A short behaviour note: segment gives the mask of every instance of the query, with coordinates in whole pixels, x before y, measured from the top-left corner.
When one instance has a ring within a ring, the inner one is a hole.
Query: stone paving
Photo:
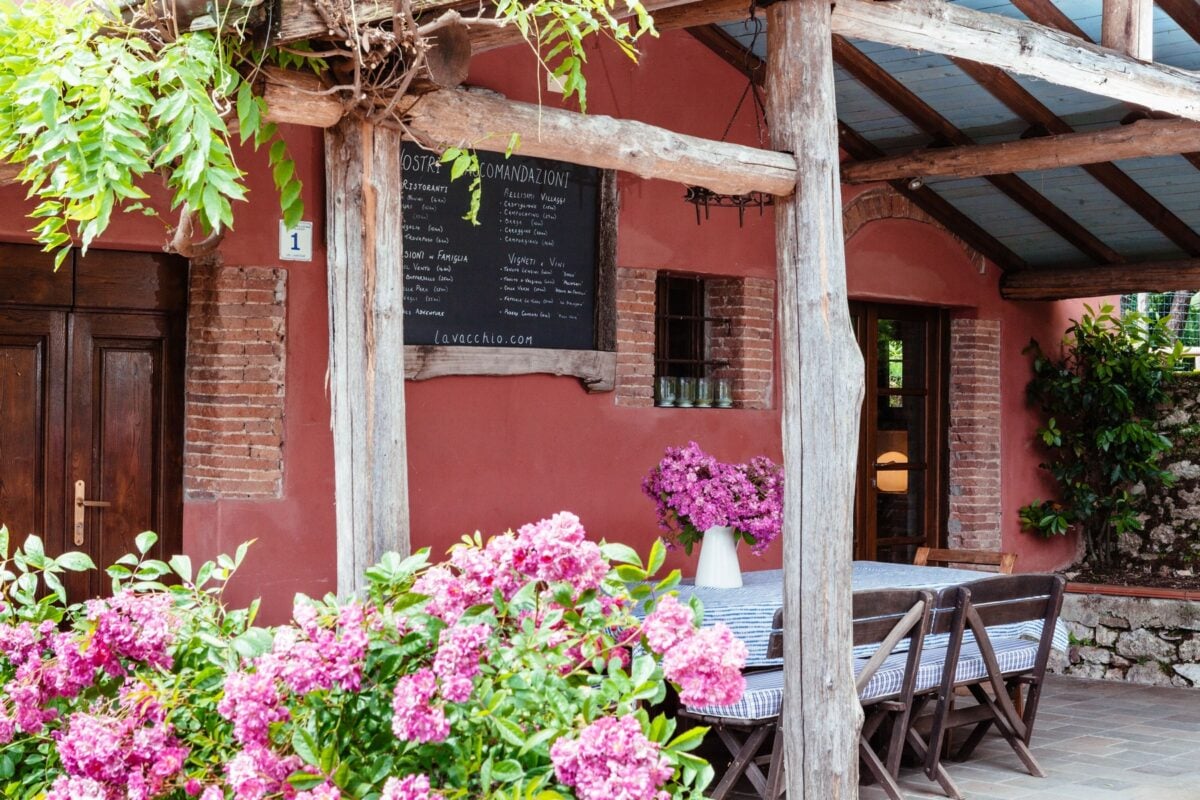
[[[1184,689],[1048,676],[1030,748],[1048,777],[1039,779],[1027,774],[1013,752],[999,736],[989,736],[967,763],[947,763],[947,768],[966,798],[975,800],[1200,800],[1200,690]],[[943,797],[937,785],[926,781],[923,773],[915,769],[901,771],[901,785],[908,799]],[[877,787],[862,787],[861,800],[879,800],[887,796]]]
[[[1026,773],[1014,753],[998,735],[989,735],[967,763],[948,762],[946,767],[968,800],[1200,800],[1200,690],[1149,686],[1048,675],[1031,748],[1048,777],[1036,778]],[[899,782],[908,800],[944,797],[937,785],[928,781],[919,769],[902,769]],[[861,800],[884,800],[887,796],[876,786],[861,787]]]

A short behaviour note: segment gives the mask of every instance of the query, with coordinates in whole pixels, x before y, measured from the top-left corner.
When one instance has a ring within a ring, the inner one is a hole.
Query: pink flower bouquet
[[[694,441],[686,447],[668,447],[663,458],[643,480],[643,492],[655,502],[660,527],[671,534],[670,543],[682,545],[690,555],[692,546],[703,538],[704,531],[715,526],[729,526],[752,547],[754,553],[760,555],[781,534],[783,501],[783,469],[766,457],[758,456],[743,464],[724,463],[703,452]]]

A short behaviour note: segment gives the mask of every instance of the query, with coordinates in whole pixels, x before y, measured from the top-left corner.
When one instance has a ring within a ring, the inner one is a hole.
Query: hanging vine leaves
[[[245,172],[237,165],[230,125],[236,119],[241,142],[268,148],[268,161],[286,226],[296,225],[303,214],[301,182],[275,125],[266,123],[266,103],[252,91],[256,69],[267,59],[286,66],[325,67],[305,43],[261,51],[229,19],[218,20],[217,30],[177,33],[178,23],[153,3],[141,8],[132,22],[120,21],[86,4],[65,5],[53,0],[0,0],[0,158],[21,166],[18,178],[37,202],[32,214],[32,236],[61,263],[76,242],[85,249],[108,228],[115,210],[159,216],[147,190],[152,176],[159,176],[170,193],[170,208],[180,216],[171,245],[182,251],[194,228],[213,235],[233,227],[235,203],[246,199]],[[514,25],[532,45],[543,68],[560,79],[565,91],[586,111],[585,38],[606,33],[629,57],[636,57],[636,39],[647,33],[656,35],[651,18],[638,0],[624,0],[632,21],[616,18],[613,0],[498,0],[490,25]],[[334,87],[350,103],[372,104],[406,90],[423,59],[422,30],[407,38],[388,30],[354,28],[354,43],[384,42],[380,53],[356,46],[341,55],[353,61],[354,84]],[[477,156],[465,141],[446,159],[457,173],[471,177],[469,219],[476,221],[481,192]],[[348,0],[347,19],[353,19],[353,0]],[[395,53],[398,41],[410,49]]]
[[[246,200],[245,174],[236,164],[227,120],[237,117],[243,138],[259,146],[271,140],[270,161],[286,220],[293,224],[302,214],[299,180],[274,126],[261,124],[262,100],[251,96],[248,83],[233,65],[239,51],[211,32],[184,33],[172,41],[154,41],[141,30],[125,27],[83,5],[69,6],[40,0],[22,3],[0,0],[0,98],[7,113],[0,115],[0,157],[22,166],[19,178],[38,202],[33,212],[33,237],[61,263],[76,238],[84,251],[109,225],[114,209],[158,215],[148,204],[147,177],[159,173],[171,194],[171,208],[193,211],[206,232],[232,227],[234,202]]]

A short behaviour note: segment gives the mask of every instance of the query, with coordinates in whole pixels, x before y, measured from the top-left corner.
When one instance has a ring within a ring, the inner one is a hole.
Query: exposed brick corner
[[[735,407],[759,409],[770,408],[772,398],[774,367],[773,347],[775,304],[775,283],[768,278],[740,278],[710,279],[706,281],[708,313],[712,316],[729,318],[730,322],[727,331],[717,325],[709,342],[711,358],[729,361],[729,366],[717,371],[716,377],[731,377]]]
[[[185,497],[189,500],[232,498],[276,498],[281,495],[283,471],[286,309],[286,269],[254,267],[224,267],[218,257],[192,260],[190,275],[188,337],[186,368],[186,418],[184,468]]]
[[[997,550],[1001,549],[1001,469],[1000,378],[1001,338],[1000,321],[960,318],[951,320],[950,333],[949,505],[948,542],[949,547]]]
[[[619,268],[617,272],[616,302],[617,306],[617,357],[615,401],[617,405],[631,407],[651,407],[654,402],[655,303],[656,270]]]

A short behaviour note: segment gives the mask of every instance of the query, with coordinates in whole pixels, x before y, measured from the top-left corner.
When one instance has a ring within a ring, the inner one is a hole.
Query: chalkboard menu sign
[[[403,150],[404,334],[406,343],[457,346],[487,346],[594,350],[600,170],[550,160],[479,152],[484,194],[477,227],[462,218],[468,207],[468,178],[450,182],[449,165],[440,164],[438,155],[406,142]]]

